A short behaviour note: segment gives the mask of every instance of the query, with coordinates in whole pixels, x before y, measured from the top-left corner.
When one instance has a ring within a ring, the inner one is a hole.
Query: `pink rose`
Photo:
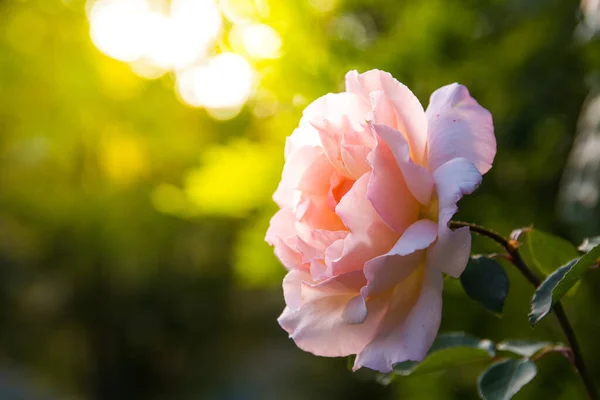
[[[346,92],[326,95],[316,100],[305,109],[299,126],[287,140],[285,151],[286,161],[281,182],[273,197],[280,209],[271,221],[265,240],[275,247],[275,253],[289,271],[283,282],[286,307],[278,321],[300,348],[320,356],[345,356],[357,354],[354,370],[364,366],[382,372],[389,372],[395,362],[423,360],[437,335],[441,318],[443,272],[457,278],[464,269],[469,258],[471,242],[468,227],[452,231],[447,227],[462,196],[473,192],[491,167],[496,150],[491,114],[474,100],[464,86],[455,83],[435,90],[426,111],[411,91],[385,71],[374,70],[361,74],[351,70],[346,76]]]

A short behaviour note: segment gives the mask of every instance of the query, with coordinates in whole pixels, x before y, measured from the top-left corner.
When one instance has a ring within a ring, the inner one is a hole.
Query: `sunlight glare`
[[[143,25],[143,19],[148,11],[148,4],[143,0],[98,0],[93,5],[90,14],[90,34],[93,42],[98,49],[108,56],[121,61],[128,62],[134,61],[142,56],[144,47],[143,42],[144,40],[142,32],[138,29],[140,25]]]
[[[108,56],[124,62],[132,62],[142,59],[146,59],[160,69],[183,68],[204,57],[221,30],[222,18],[214,0],[172,0],[170,8],[170,14],[168,15],[153,9],[149,0],[99,0],[93,3],[90,14],[90,32],[92,40],[98,49]]]
[[[249,56],[255,59],[274,59],[280,57],[280,49],[282,41],[278,33],[270,26],[263,24],[253,24],[242,27],[241,37],[244,48]]]
[[[254,83],[254,71],[246,59],[239,55],[232,53],[222,53],[212,58],[207,64],[189,69],[178,73],[178,90],[183,102],[195,107],[204,107],[210,110],[239,110],[250,96]],[[223,115],[230,117],[229,112]],[[220,115],[223,113],[215,113]]]

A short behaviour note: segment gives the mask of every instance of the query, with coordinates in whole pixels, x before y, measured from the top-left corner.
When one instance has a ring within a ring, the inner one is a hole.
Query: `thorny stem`
[[[531,271],[521,256],[518,250],[519,243],[515,240],[506,238],[498,233],[484,227],[471,223],[455,221],[451,221],[448,226],[453,229],[457,229],[463,227],[468,227],[471,231],[483,236],[490,238],[498,243],[505,248],[509,255],[508,259],[536,289],[542,281]],[[574,331],[565,313],[561,303],[557,302],[553,307],[554,312],[569,344],[572,352],[574,366],[578,371],[585,386],[590,400],[600,400],[598,393],[585,365]]]

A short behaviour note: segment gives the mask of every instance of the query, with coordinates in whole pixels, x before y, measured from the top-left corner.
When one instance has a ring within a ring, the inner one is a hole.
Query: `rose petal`
[[[433,171],[445,163],[457,157],[464,157],[473,163],[483,175],[490,169],[496,153],[496,140],[494,134],[493,122],[490,112],[478,104],[476,100],[470,96],[469,92],[465,86],[456,83],[442,87],[432,94],[426,113],[429,123],[428,150],[428,161],[429,169]]]
[[[366,303],[364,299],[360,294],[350,300],[346,306],[342,314],[342,319],[346,322],[350,324],[361,324],[364,322],[368,315]]]
[[[303,262],[308,263],[317,260],[323,260],[325,256],[325,250],[336,241],[345,238],[349,232],[345,231],[332,231],[321,229],[316,229],[318,230],[311,231],[306,240],[299,238],[297,246],[297,249],[302,255]]]
[[[305,120],[301,119],[299,127],[294,130],[290,136],[286,138],[286,141],[284,153],[285,158],[287,161],[297,149],[303,147],[317,147],[321,146],[320,138],[316,129]]]
[[[334,123],[339,123],[343,117],[349,118],[350,122],[354,124],[355,128],[359,128],[361,123],[365,121],[365,116],[371,111],[369,100],[355,94],[344,92],[342,93],[329,93],[317,99],[307,106],[303,112],[303,119],[310,123],[316,120],[327,119]]]
[[[304,223],[311,229],[324,229],[333,231],[344,230],[345,226],[335,212],[329,205],[329,199],[327,195],[313,195],[301,194],[299,202],[295,209],[295,218],[299,221]]]
[[[439,271],[423,267],[417,269],[407,278],[398,284],[389,295],[389,304],[385,314],[374,338],[357,356],[353,369],[354,371],[364,366],[385,373],[391,371],[394,364],[408,360],[421,361],[426,355],[437,335],[441,320],[442,295],[443,277]],[[369,306],[368,313],[372,312]]]
[[[352,122],[349,116],[343,115],[336,120],[329,117],[314,117],[311,122],[318,132],[325,153],[328,159],[338,172],[344,176],[355,180],[369,169],[366,159],[366,154],[368,154],[373,147],[374,141],[370,128],[363,122]],[[351,165],[346,165],[347,161]]]
[[[449,222],[458,209],[457,203],[463,195],[470,194],[478,187],[482,180],[482,176],[472,162],[464,158],[456,158],[439,167],[433,174],[436,184],[439,207],[438,240],[430,249],[428,255],[429,262],[438,269],[454,277],[460,276],[467,264],[471,247],[471,238],[469,228],[465,227],[453,231],[448,228]]]
[[[367,198],[367,190],[369,181],[371,177],[370,171],[357,180],[352,187],[340,201],[335,210],[349,231],[348,235],[342,242],[338,241],[328,248],[326,252],[326,262],[331,270],[331,275],[335,275],[356,270],[362,270],[365,262],[376,256],[387,252],[400,236],[389,228],[379,216]]]
[[[286,207],[293,208],[297,206],[298,196],[297,191],[301,190],[311,194],[327,194],[329,186],[329,177],[333,172],[333,168],[320,147],[303,146],[296,149],[290,156],[284,166],[281,181],[273,196],[274,201],[281,207]]]
[[[283,285],[282,283],[284,297],[286,305],[292,310],[296,310],[300,308],[302,304],[302,281],[311,281],[310,274],[302,270],[292,270],[287,273],[283,280]]]
[[[419,220],[408,228],[389,252],[381,256],[376,257],[365,264],[364,271],[368,284],[360,291],[365,298],[389,289],[393,287],[406,278],[417,268],[423,266],[425,253],[419,250],[427,249],[436,239],[438,230],[437,224],[429,220]]]
[[[367,161],[367,156],[373,149],[361,146],[349,145],[342,145],[341,150],[340,149],[342,160],[348,172],[348,178],[356,180],[371,169]]]
[[[375,100],[374,122],[389,125],[402,132],[408,142],[412,158],[419,164],[424,158],[427,139],[427,121],[423,107],[417,98],[406,86],[399,82],[389,73],[378,70],[371,70],[359,75],[356,71],[350,71],[346,76],[346,90],[351,93],[362,94],[366,99]],[[372,93],[380,91],[384,94],[371,97]],[[395,112],[391,114],[388,101]],[[385,107],[384,111],[380,112],[377,107]]]
[[[265,239],[271,245],[275,247],[274,251],[277,257],[288,270],[295,269],[305,269],[309,266],[303,263],[301,255],[296,249],[298,241],[296,224],[292,210],[288,208],[279,211],[272,217]]]
[[[328,273],[328,268],[326,264],[321,260],[315,260],[310,263],[310,267],[309,269],[311,277],[313,281],[320,281],[325,280],[332,277]]]
[[[315,355],[335,357],[355,354],[362,350],[373,336],[381,317],[381,311],[375,310],[367,316],[363,323],[353,324],[344,320],[343,315],[352,320],[361,315],[354,315],[350,317],[351,311],[345,311],[352,300],[356,311],[361,311],[353,299],[357,296],[359,288],[365,283],[364,276],[360,270],[346,274],[340,275],[318,284],[302,284],[302,306],[294,310],[287,306],[278,320],[283,329],[287,331],[298,347]]]
[[[372,124],[371,126],[377,134],[389,147],[404,177],[406,183],[409,189],[417,201],[424,205],[429,204],[433,187],[433,179],[429,171],[421,166],[415,163],[410,159],[408,144],[400,132],[386,125]]]
[[[368,187],[367,196],[374,208],[385,223],[399,234],[403,233],[407,227],[417,220],[420,206],[413,196],[407,185],[400,169],[391,151],[386,143],[380,140],[374,150],[369,154],[368,159],[373,169],[370,181]]]

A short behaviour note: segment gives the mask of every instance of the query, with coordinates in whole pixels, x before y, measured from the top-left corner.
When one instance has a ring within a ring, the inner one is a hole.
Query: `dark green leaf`
[[[419,363],[414,361],[406,361],[395,364],[393,368],[394,372],[398,375],[406,376],[411,374]]]
[[[535,268],[539,272],[545,276],[549,275],[559,267],[567,263],[580,255],[575,246],[562,238],[534,229],[527,231],[523,231],[519,238],[522,244],[519,250],[523,258],[528,265]]]
[[[482,349],[489,353],[491,357],[495,356],[495,344],[491,341],[487,339],[481,339],[464,332],[449,332],[438,335],[430,350],[429,354],[445,349],[457,347],[468,347]]]
[[[531,304],[531,311],[529,315],[529,320],[531,324],[537,323],[550,312],[552,305],[561,300],[564,295],[576,284],[587,270],[591,267],[598,264],[600,260],[600,245],[595,247],[579,258],[573,260],[558,269],[552,274],[545,279],[535,292]]]
[[[581,252],[585,252],[586,253],[593,249],[595,247],[599,245],[600,245],[600,236],[596,236],[596,237],[589,238],[585,238],[578,248]]]
[[[498,343],[497,348],[498,350],[511,352],[528,358],[532,356],[542,349],[554,345],[549,342],[543,342],[527,340],[507,340],[502,342]]]
[[[427,357],[421,362],[408,361],[400,363],[394,365],[394,374],[405,376],[413,374],[425,374],[444,370],[455,367],[461,364],[467,364],[491,359],[495,354],[495,347],[494,343],[488,340],[482,340],[465,333],[449,333],[438,336],[431,349]]]
[[[535,364],[529,360],[525,359],[509,359],[493,364],[482,373],[478,380],[478,388],[480,396],[485,400],[507,400],[511,398],[525,385],[531,381],[535,376],[537,372]]]
[[[572,267],[567,272],[562,280],[558,282],[558,285],[554,288],[552,296],[553,298],[553,303],[555,303],[561,299],[581,278],[590,268],[596,265],[600,262],[600,244],[589,251],[589,252],[580,257]]]
[[[461,365],[474,363],[482,361],[488,361],[491,357],[488,351],[480,348],[460,347],[455,347],[436,352],[431,354],[423,361],[414,367],[412,374],[426,374],[446,370]]]
[[[356,356],[357,355],[351,355],[347,357],[347,366],[348,370],[352,371],[355,362]]]
[[[496,261],[490,258],[482,256],[478,256],[470,259],[465,270],[460,277],[461,283],[467,295],[492,312],[498,314],[502,313],[504,302],[508,294],[509,288],[509,283],[508,278],[502,266]]]
[[[535,291],[531,304],[531,310],[529,314],[529,322],[533,325],[538,322],[550,312],[553,303],[552,294],[553,290],[564,277],[566,273],[570,270],[577,260],[573,260],[573,261],[559,268],[552,274],[545,279]]]

